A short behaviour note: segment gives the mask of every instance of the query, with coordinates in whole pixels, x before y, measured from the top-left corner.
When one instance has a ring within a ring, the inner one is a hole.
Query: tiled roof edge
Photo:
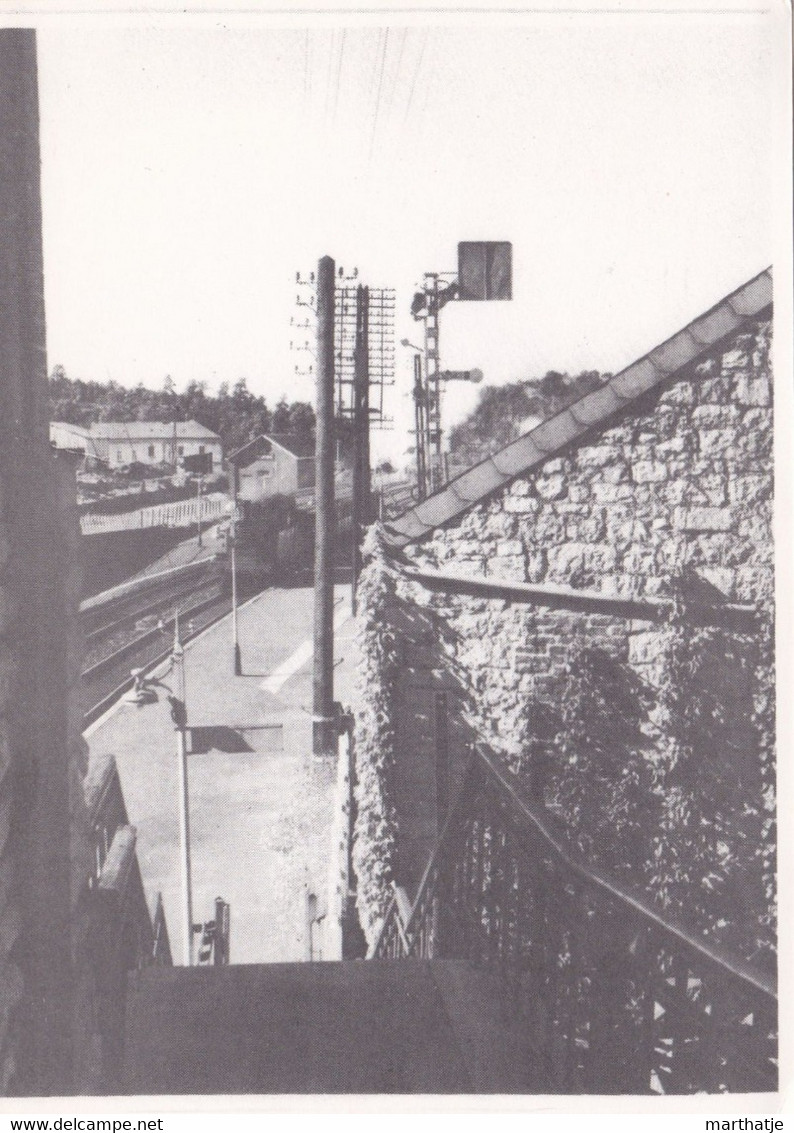
[[[436,528],[459,516],[519,475],[541,464],[575,440],[608,420],[627,405],[682,369],[704,353],[716,347],[771,306],[773,301],[772,267],[769,267],[598,388],[452,480],[440,490],[383,525],[383,536],[388,545],[398,547],[424,538]]]

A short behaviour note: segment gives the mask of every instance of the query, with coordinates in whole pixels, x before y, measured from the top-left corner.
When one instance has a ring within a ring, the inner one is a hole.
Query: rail
[[[528,1035],[546,1092],[612,1094],[774,1091],[777,1087],[777,1000],[774,979],[698,938],[596,870],[576,859],[552,828],[549,815],[527,798],[490,752],[476,750],[410,910],[401,912],[397,892],[390,905],[372,958],[457,958],[498,970],[508,986],[511,1001]]]
[[[159,591],[168,586],[177,577],[182,581],[189,575],[205,572],[214,562],[216,556],[212,555],[150,574],[138,575],[109,589],[84,600],[80,604],[80,615],[90,615],[108,606],[115,606],[130,598],[136,599],[145,591]]]
[[[87,728],[102,716],[122,695],[133,687],[134,681],[129,664],[131,657],[139,661],[138,667],[148,672],[169,659],[173,650],[173,638],[167,627],[173,624],[173,618],[163,618],[163,626],[145,632],[110,655],[102,659],[81,674],[83,694],[86,706],[83,716],[83,727]],[[181,634],[182,644],[187,644],[217,621],[226,616],[231,608],[231,602],[220,593],[213,598],[205,600],[194,606],[180,609],[180,618],[184,619],[185,627]],[[158,642],[162,642],[162,648],[158,648]]]

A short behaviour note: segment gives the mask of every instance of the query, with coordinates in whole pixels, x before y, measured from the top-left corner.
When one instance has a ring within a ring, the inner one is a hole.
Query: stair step
[[[127,995],[124,1088],[130,1094],[427,1093],[522,1092],[528,1089],[531,1062],[519,1030],[510,1027],[493,979],[458,961],[358,961],[338,963],[245,965],[216,968],[152,968],[131,977]]]

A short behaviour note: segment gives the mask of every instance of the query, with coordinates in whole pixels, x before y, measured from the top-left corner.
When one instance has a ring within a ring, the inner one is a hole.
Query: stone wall
[[[668,593],[671,579],[680,579],[701,593],[708,587],[730,600],[753,602],[769,599],[772,587],[772,378],[770,362],[770,324],[766,322],[734,339],[727,350],[698,364],[668,385],[631,404],[623,420],[567,453],[550,459],[535,474],[519,477],[487,503],[473,508],[457,525],[437,533],[410,551],[412,559],[441,568],[447,565],[499,578],[564,584],[627,597]]]
[[[445,692],[447,778],[453,789],[472,739],[496,749],[568,828],[577,847],[665,906],[673,905],[714,937],[749,953],[772,946],[773,717],[771,652],[773,591],[770,325],[764,322],[626,409],[624,417],[471,509],[459,522],[408,548],[380,614],[401,648],[393,706],[396,755],[390,788],[399,832],[391,864],[396,881],[415,888],[440,825],[444,801],[439,799],[434,695]],[[410,568],[483,578],[497,589],[465,594],[457,584],[411,579]],[[501,592],[501,583],[536,586],[533,596]]]

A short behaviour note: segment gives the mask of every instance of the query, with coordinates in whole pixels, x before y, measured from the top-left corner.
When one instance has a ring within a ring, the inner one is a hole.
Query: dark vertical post
[[[213,956],[213,963],[217,966],[227,965],[229,961],[229,942],[230,912],[229,905],[219,896],[215,901],[215,934]]]
[[[436,802],[437,826],[439,833],[443,826],[449,802],[449,756],[448,713],[447,692],[441,691],[435,694],[435,722],[436,780]]]
[[[355,613],[357,581],[361,566],[361,538],[362,528],[371,522],[371,501],[369,435],[370,422],[369,403],[369,355],[368,332],[369,310],[369,289],[360,285],[357,290],[353,414],[354,451],[352,497],[352,604]]]
[[[363,360],[360,397],[361,437],[361,498],[362,502],[361,523],[366,526],[373,522],[370,449],[370,380],[369,357],[369,288],[365,286],[362,290],[362,307],[363,311],[362,328],[362,356]]]
[[[334,324],[335,262],[326,255],[318,263],[317,306],[316,454],[315,490],[316,510],[315,549],[314,660],[313,715],[313,752],[316,757],[333,756],[336,752],[336,739],[333,706],[333,560],[334,526]]]
[[[241,651],[239,641],[236,554],[238,507],[238,474],[237,466],[233,465],[233,486],[231,522],[229,532],[229,551],[231,574],[232,596],[232,628],[233,650],[233,671],[236,676],[242,675]]]
[[[202,475],[199,473],[197,487],[197,533],[198,531],[197,545],[202,547],[202,525],[201,516],[202,494]]]
[[[421,356],[417,351],[414,355],[414,384],[413,393],[415,405],[415,429],[416,449],[417,495],[419,500],[423,500],[427,494],[427,457],[426,434],[426,397],[422,377],[422,361]]]

